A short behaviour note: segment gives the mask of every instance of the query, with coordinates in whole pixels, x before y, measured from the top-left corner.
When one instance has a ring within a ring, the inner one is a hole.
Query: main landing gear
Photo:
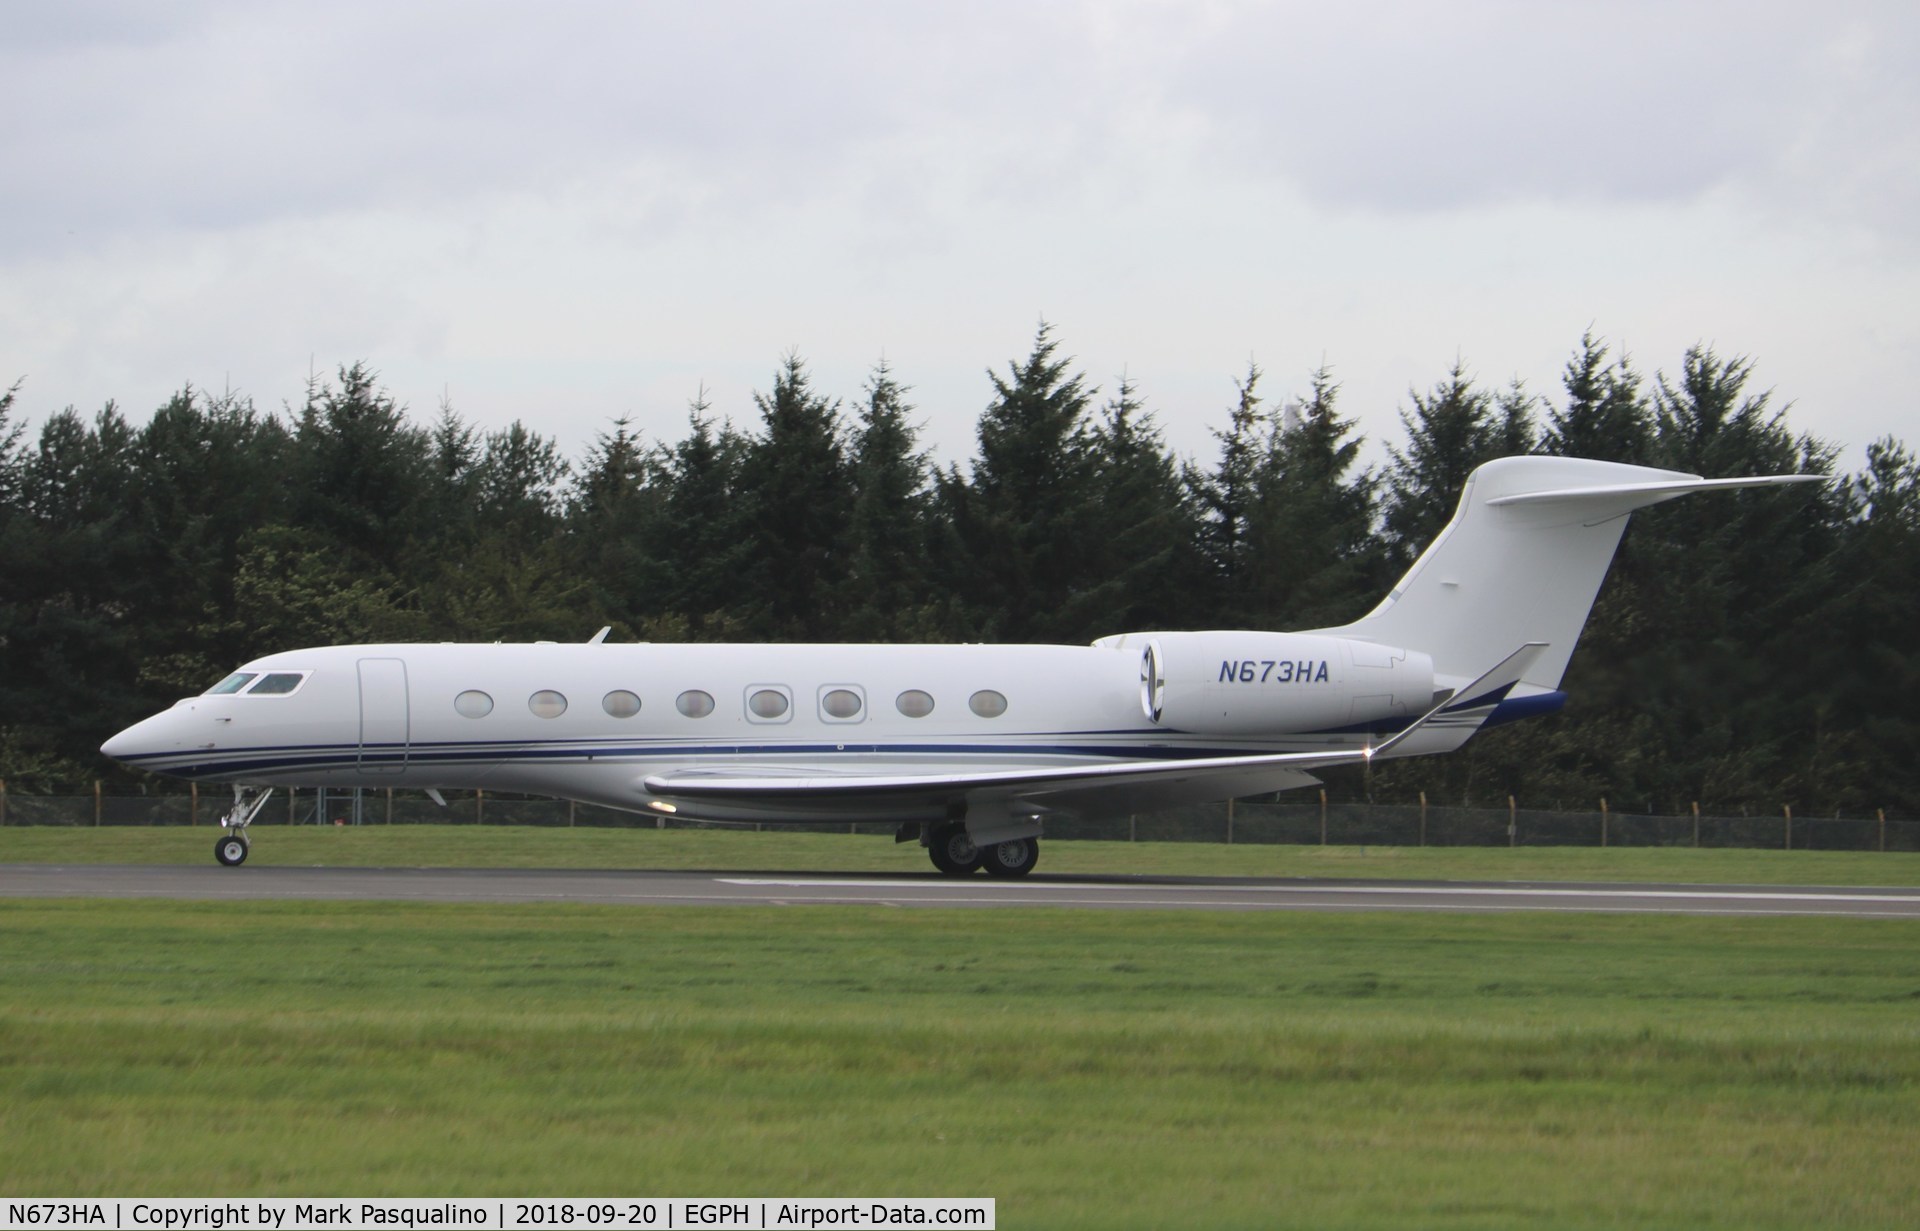
[[[966,876],[983,867],[992,876],[1015,878],[1027,875],[1037,863],[1038,840],[1031,837],[1011,840],[983,847],[974,845],[963,823],[952,822],[936,827],[927,837],[926,844],[931,861],[944,874],[951,876]]]
[[[272,793],[272,788],[238,786],[234,787],[234,805],[219,820],[224,832],[216,842],[215,857],[220,864],[231,867],[241,865],[248,856],[250,845],[247,835],[247,828],[259,813]]]

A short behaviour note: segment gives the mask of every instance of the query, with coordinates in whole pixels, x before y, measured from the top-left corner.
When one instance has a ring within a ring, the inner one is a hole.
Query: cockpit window
[[[286,695],[292,693],[298,689],[306,677],[305,672],[278,672],[267,674],[246,691],[248,695]]]
[[[235,672],[209,689],[205,695],[220,695],[237,693],[251,681],[255,679],[257,673],[241,672]]]

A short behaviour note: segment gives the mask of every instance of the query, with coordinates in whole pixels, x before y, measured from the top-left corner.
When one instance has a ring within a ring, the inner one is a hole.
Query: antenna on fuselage
[[[612,626],[604,626],[598,632],[588,639],[587,644],[592,645],[602,644],[608,636],[612,630]]]

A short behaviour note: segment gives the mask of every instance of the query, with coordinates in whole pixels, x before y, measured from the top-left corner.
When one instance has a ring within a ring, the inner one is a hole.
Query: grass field
[[[1514,848],[1301,846],[1044,841],[1038,873],[1320,877],[1482,880],[1673,881],[1696,883],[1868,885],[1920,885],[1920,853],[1789,851],[1743,849],[1527,847]],[[565,829],[456,825],[334,827],[256,825],[250,863],[287,865],[553,867],[924,873],[932,870],[921,848],[872,835],[711,830]],[[202,827],[0,828],[0,862],[209,863],[217,827]]]
[[[883,908],[622,909],[589,906],[6,901],[0,912],[0,1186],[7,1194],[192,1195],[948,1195],[997,1197],[1001,1227],[1914,1227],[1920,1216],[1920,924],[1842,919],[896,911]]]

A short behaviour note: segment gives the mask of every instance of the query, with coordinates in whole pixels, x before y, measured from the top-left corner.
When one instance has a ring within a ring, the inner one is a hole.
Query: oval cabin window
[[[924,690],[910,689],[900,693],[896,699],[896,709],[903,715],[910,718],[922,718],[934,712],[934,698]]]
[[[607,693],[603,699],[603,709],[609,716],[617,718],[629,718],[639,714],[641,707],[641,701],[637,694],[626,690],[615,690]]]
[[[676,700],[676,708],[680,714],[689,718],[702,718],[711,714],[715,707],[714,697],[702,690],[689,690],[679,694]]]
[[[836,688],[825,693],[821,699],[821,708],[828,717],[843,720],[855,718],[861,713],[864,703],[858,693],[850,689]]]
[[[567,699],[560,693],[553,690],[542,690],[533,694],[529,700],[529,708],[533,714],[544,719],[553,719],[563,714],[567,708]]]
[[[785,694],[775,689],[759,689],[750,694],[748,704],[750,712],[756,717],[763,719],[775,719],[785,714],[789,707],[789,701]]]
[[[969,705],[972,711],[977,715],[984,718],[995,718],[1004,714],[1008,707],[1007,698],[1000,692],[988,689],[975,692],[970,698]]]
[[[488,693],[476,690],[462,691],[455,699],[454,706],[457,713],[465,717],[475,719],[485,717],[491,712],[494,702]]]

